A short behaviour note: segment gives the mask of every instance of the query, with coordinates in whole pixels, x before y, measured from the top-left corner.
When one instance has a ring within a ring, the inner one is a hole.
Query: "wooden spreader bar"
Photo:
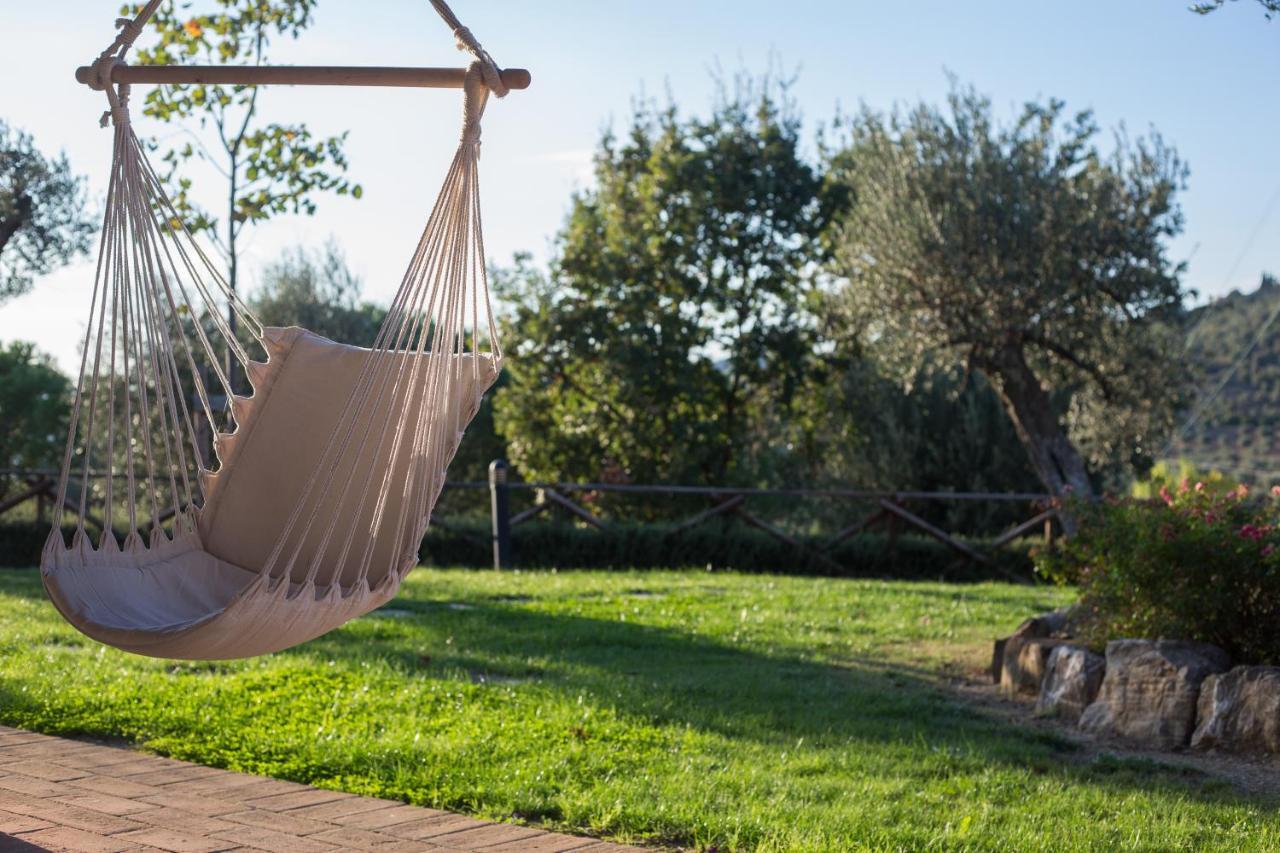
[[[466,72],[465,68],[403,67],[282,66],[181,66],[117,65],[112,72],[111,84],[142,84],[293,85],[359,86],[372,87],[463,88]],[[509,68],[500,71],[503,83],[510,89],[527,89],[532,76],[527,69]],[[89,84],[94,78],[94,70],[88,66],[80,66],[75,74],[78,83]]]

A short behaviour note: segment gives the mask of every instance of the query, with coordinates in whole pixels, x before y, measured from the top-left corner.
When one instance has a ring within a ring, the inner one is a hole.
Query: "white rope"
[[[125,522],[125,551],[154,546],[166,536],[162,517],[173,517],[173,536],[194,530],[192,512],[216,485],[195,427],[200,408],[219,448],[223,439],[204,375],[234,401],[221,355],[227,350],[243,369],[254,362],[223,314],[226,304],[259,345],[266,345],[265,330],[183,224],[129,122],[127,86],[111,80],[160,0],[151,0],[95,61],[93,81],[108,97],[114,142],[112,167],[95,283],[54,518],[62,519],[73,470],[80,478],[75,541],[85,541],[85,525],[99,509],[104,529],[100,548],[117,548],[112,522]],[[456,404],[456,396],[479,383],[483,358],[496,369],[502,357],[484,263],[478,173],[481,122],[488,96],[506,94],[497,65],[441,0],[431,0],[464,48],[475,57],[466,73],[460,142],[395,297],[334,425],[263,565],[247,567],[276,589],[397,581],[413,560],[465,422],[475,413]],[[380,423],[364,424],[370,410],[392,412]],[[101,492],[90,487],[93,472],[106,475]]]

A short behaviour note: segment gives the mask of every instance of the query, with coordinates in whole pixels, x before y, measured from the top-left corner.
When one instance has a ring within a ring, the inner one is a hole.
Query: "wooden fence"
[[[677,485],[648,485],[601,483],[521,482],[510,480],[508,467],[502,459],[490,464],[488,487],[491,499],[493,564],[495,569],[509,568],[513,565],[512,529],[545,513],[559,511],[603,531],[609,524],[569,496],[582,493],[611,493],[645,495],[690,495],[706,497],[711,505],[678,522],[671,532],[686,530],[720,516],[733,515],[809,557],[838,571],[842,569],[826,555],[838,544],[858,534],[878,527],[887,530],[891,545],[904,529],[914,529],[942,543],[961,558],[982,564],[1017,580],[1026,580],[1006,572],[985,553],[925,520],[905,506],[908,502],[1015,502],[1037,506],[1035,515],[1004,530],[986,546],[995,550],[1038,530],[1048,544],[1053,541],[1057,511],[1046,493],[1013,493],[886,491],[831,488],[793,488],[767,489]],[[818,546],[807,545],[753,512],[747,505],[752,499],[787,497],[802,499],[824,498],[873,503],[873,511],[841,528]],[[521,490],[535,493],[534,506],[512,515],[511,492]],[[484,483],[454,483],[454,488],[484,488]]]
[[[709,505],[678,522],[671,532],[677,533],[721,517],[734,516],[810,558],[833,569],[841,569],[827,555],[833,548],[851,537],[878,528],[886,531],[891,547],[903,530],[915,530],[940,542],[961,558],[1004,572],[991,558],[990,552],[1038,531],[1051,544],[1058,515],[1047,494],[1031,493],[884,491],[835,488],[792,488],[766,489],[681,485],[648,485],[605,483],[523,482],[510,480],[508,465],[501,459],[490,464],[488,482],[446,482],[445,489],[490,491],[491,537],[491,543],[495,570],[513,567],[513,529],[556,511],[603,531],[610,525],[571,496],[609,493],[639,495],[701,496]],[[752,510],[750,502],[779,497],[802,499],[826,498],[852,503],[870,503],[873,512],[853,520],[818,545],[805,544]],[[908,508],[908,504],[950,502],[1014,502],[1036,506],[1036,512],[1024,521],[1011,526],[980,549],[939,528]],[[48,515],[56,497],[58,472],[45,469],[0,469],[0,475],[21,482],[18,492],[0,501],[0,516],[27,502],[35,501],[37,519],[42,523],[52,523]],[[533,492],[533,506],[513,514],[511,493],[519,491]],[[448,521],[434,517],[431,524],[446,529],[454,529]],[[106,473],[90,472],[89,478],[106,477]]]

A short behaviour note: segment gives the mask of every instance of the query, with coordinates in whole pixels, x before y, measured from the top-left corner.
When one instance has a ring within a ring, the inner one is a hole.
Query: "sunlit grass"
[[[1092,758],[1062,738],[998,723],[947,693],[935,676],[946,665],[979,665],[991,637],[1067,598],[1063,591],[1000,584],[958,585],[692,573],[505,573],[419,569],[389,607],[299,649],[249,661],[207,664],[149,660],[106,649],[66,627],[42,598],[35,571],[0,572],[0,722],[51,732],[126,738],[173,757],[477,814],[638,842],[722,849],[1275,849],[1280,843],[1276,804],[1241,798],[1220,780],[1144,762]]]

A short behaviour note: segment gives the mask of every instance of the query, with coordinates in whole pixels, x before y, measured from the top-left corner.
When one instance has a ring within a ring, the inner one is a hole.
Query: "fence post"
[[[505,460],[497,459],[489,464],[489,482],[491,497],[493,564],[495,569],[510,569],[512,564],[511,532],[508,477],[508,465]]]

